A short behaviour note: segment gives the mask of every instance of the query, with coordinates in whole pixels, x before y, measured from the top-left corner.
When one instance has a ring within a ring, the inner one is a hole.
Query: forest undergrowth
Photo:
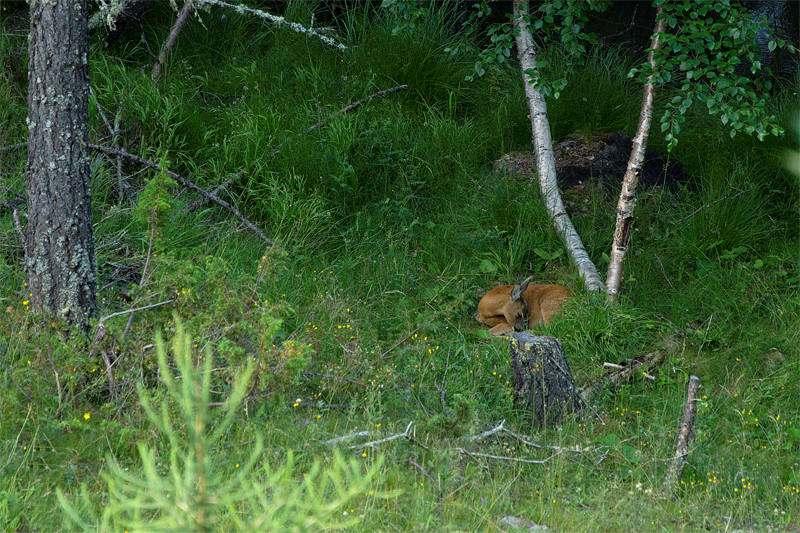
[[[602,297],[584,293],[534,187],[520,176],[492,174],[492,162],[510,151],[530,151],[531,128],[518,69],[507,62],[470,81],[476,58],[447,51],[460,39],[446,9],[418,22],[413,31],[393,32],[397,21],[381,10],[354,10],[336,23],[344,51],[233,11],[215,7],[187,24],[158,83],[149,78],[150,54],[168,33],[174,14],[164,2],[110,45],[94,34],[91,57],[90,142],[101,144],[118,121],[119,147],[179,174],[207,190],[232,179],[220,194],[275,242],[268,246],[228,212],[179,187],[167,174],[122,161],[93,154],[92,194],[98,261],[100,317],[88,341],[30,314],[13,207],[24,212],[25,150],[0,151],[4,190],[0,191],[0,355],[0,528],[4,531],[111,530],[306,531],[495,531],[514,516],[559,531],[799,531],[800,522],[800,178],[785,169],[786,153],[797,148],[795,133],[761,142],[742,134],[732,138],[723,124],[701,112],[689,113],[671,159],[682,164],[687,181],[672,189],[641,189],[619,306],[606,306]],[[597,396],[592,415],[571,418],[559,427],[536,431],[514,404],[508,343],[491,337],[474,318],[480,295],[497,284],[517,283],[531,274],[538,282],[566,284],[578,295],[552,323],[535,331],[561,339],[577,386],[605,372],[603,366],[660,349],[668,353],[654,380],[638,379]],[[642,90],[626,73],[641,59],[621,49],[597,48],[548,109],[555,142],[635,131]],[[25,142],[27,64],[25,32],[8,30],[18,12],[3,15],[0,49],[0,148]],[[573,221],[601,275],[607,266],[617,201],[598,186],[567,193]],[[661,485],[675,445],[690,374],[701,378],[700,402],[688,466],[674,497],[661,497]],[[789,131],[797,119],[797,83],[781,83],[771,95],[772,110]],[[286,19],[310,24],[312,4],[290,2]],[[335,112],[380,90],[408,86],[338,116]],[[648,147],[666,156],[666,142],[654,131]],[[551,68],[564,68],[559,50],[548,50]],[[122,175],[138,198],[123,195]],[[502,423],[507,430],[478,438]],[[659,93],[657,108],[674,95]]]

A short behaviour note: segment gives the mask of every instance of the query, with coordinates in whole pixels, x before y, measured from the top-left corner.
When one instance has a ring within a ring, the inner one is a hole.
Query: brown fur
[[[561,285],[553,284],[545,284],[529,285],[531,277],[518,285],[508,285],[496,287],[488,292],[479,302],[477,320],[492,327],[488,330],[494,335],[500,336],[515,330],[522,331],[525,327],[524,318],[528,319],[528,328],[532,328],[536,325],[542,323],[547,324],[553,314],[559,311],[564,300],[572,299],[574,295],[571,290]]]

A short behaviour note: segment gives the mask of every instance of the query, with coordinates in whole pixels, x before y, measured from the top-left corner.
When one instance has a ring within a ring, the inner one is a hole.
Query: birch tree
[[[773,36],[764,17],[754,21],[740,5],[724,0],[696,4],[676,1],[656,0],[657,16],[647,62],[640,68],[632,70],[630,76],[638,75],[645,85],[639,123],[618,203],[615,229],[606,284],[606,300],[616,302],[622,277],[625,253],[629,247],[635,202],[635,192],[640,175],[650,128],[656,87],[671,84],[673,77],[681,83],[680,93],[667,103],[660,121],[670,151],[675,147],[687,110],[696,102],[704,103],[710,114],[719,115],[722,123],[729,126],[731,138],[741,131],[763,140],[766,135],[783,135],[784,131],[774,116],[768,114],[765,96],[772,87],[768,77],[771,73],[768,67],[762,67],[755,34],[762,30],[769,39]],[[769,50],[784,46],[792,54],[795,48],[781,39],[775,38],[769,41]],[[745,66],[753,77],[742,74]]]
[[[528,0],[514,0],[514,31],[527,104],[529,109],[540,190],[550,217],[558,233],[564,241],[570,256],[584,282],[585,287],[588,291],[595,292],[602,289],[603,284],[595,266],[587,254],[582,242],[566,211],[557,185],[555,161],[545,99],[538,89],[539,79],[536,63],[536,50],[525,18],[528,12]]]
[[[652,66],[652,71],[648,76],[644,88],[644,92],[637,131],[632,144],[632,151],[622,185],[616,212],[616,225],[611,248],[610,259],[605,288],[607,301],[613,302],[617,301],[619,287],[622,277],[622,270],[624,258],[628,245],[633,222],[633,209],[635,205],[635,192],[642,170],[650,128],[655,92],[654,80],[656,76],[654,55],[658,50],[661,43],[659,37],[665,31],[666,23],[663,7],[659,6],[657,13],[657,22],[648,55],[648,63]]]

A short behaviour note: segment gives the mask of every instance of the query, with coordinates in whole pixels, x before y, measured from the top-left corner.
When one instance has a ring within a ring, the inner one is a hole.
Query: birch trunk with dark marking
[[[617,301],[620,283],[622,279],[624,258],[629,244],[633,222],[633,210],[635,206],[635,191],[641,175],[651,123],[653,103],[655,95],[654,79],[656,74],[653,70],[648,77],[645,87],[636,136],[633,140],[633,146],[627,169],[623,181],[617,208],[616,223],[606,281],[606,300],[613,303]],[[660,45],[660,34],[666,30],[666,18],[661,18],[656,21],[655,32],[652,38],[648,58],[651,68],[655,69],[655,62],[654,57]],[[665,13],[663,7],[658,7],[657,12],[657,18]]]
[[[555,161],[545,99],[535,88],[538,77],[535,64],[536,50],[526,22],[521,16],[528,13],[528,0],[514,0],[514,23],[518,29],[516,42],[526,97],[529,109],[540,190],[555,229],[564,241],[568,252],[580,275],[584,280],[585,287],[588,291],[595,292],[602,290],[603,284],[595,266],[587,254],[580,238],[567,214],[557,186]]]
[[[28,287],[26,296],[33,311],[58,316],[68,324],[87,328],[88,319],[97,315],[96,298],[97,286],[95,248],[93,239],[88,146],[89,33],[88,28],[88,0],[39,0],[31,2],[30,15],[28,118],[28,158],[26,180],[28,220],[25,242],[25,262]]]

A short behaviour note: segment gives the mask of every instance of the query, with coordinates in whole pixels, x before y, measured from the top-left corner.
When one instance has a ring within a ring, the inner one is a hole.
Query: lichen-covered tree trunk
[[[534,87],[536,79],[536,51],[525,21],[521,15],[528,13],[528,0],[513,0],[514,23],[517,27],[516,43],[521,67],[527,103],[529,108],[540,189],[555,229],[564,241],[569,254],[579,273],[584,279],[585,289],[594,292],[602,290],[603,284],[595,266],[589,257],[576,230],[571,222],[564,206],[557,186],[555,162],[545,99]]]
[[[92,228],[88,150],[88,107],[89,65],[88,0],[31,0],[30,6],[29,77],[28,110],[28,163],[26,181],[28,204],[28,223],[25,242],[27,289],[32,310],[61,317],[68,324],[87,328],[88,319],[96,315],[96,262]]]
[[[652,111],[655,94],[654,80],[656,73],[652,71],[645,85],[639,123],[627,169],[623,181],[617,208],[616,224],[606,281],[606,301],[611,302],[616,302],[623,271],[624,257],[629,243],[633,220],[632,212],[635,206],[635,192],[642,170],[652,117]],[[660,43],[659,34],[666,30],[666,17],[656,21],[655,32],[652,38],[648,59],[650,66],[655,69],[654,55],[658,50]],[[665,9],[659,5],[657,12],[657,17],[663,15]]]

